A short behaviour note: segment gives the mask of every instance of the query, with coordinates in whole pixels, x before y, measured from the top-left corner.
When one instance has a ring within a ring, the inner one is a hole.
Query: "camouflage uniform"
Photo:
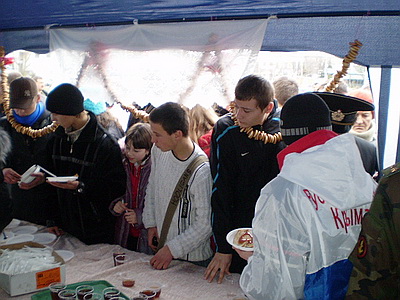
[[[400,299],[400,192],[400,163],[383,170],[383,177],[379,183],[376,193],[369,212],[364,218],[362,222],[362,230],[355,248],[351,254],[349,259],[353,262],[354,266],[350,281],[346,299]]]

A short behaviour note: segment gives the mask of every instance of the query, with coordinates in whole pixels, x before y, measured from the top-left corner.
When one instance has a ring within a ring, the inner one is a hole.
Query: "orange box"
[[[65,282],[66,273],[64,260],[55,252],[53,252],[53,257],[54,255],[56,261],[61,263],[61,265],[55,268],[50,269],[12,275],[0,273],[0,287],[7,292],[10,296],[14,296],[28,293],[47,288],[50,283],[58,281],[62,281]],[[15,250],[23,248],[25,246],[36,248],[43,248],[46,246],[33,242],[23,242],[25,243],[20,243],[2,246],[1,245],[0,249],[6,249]]]

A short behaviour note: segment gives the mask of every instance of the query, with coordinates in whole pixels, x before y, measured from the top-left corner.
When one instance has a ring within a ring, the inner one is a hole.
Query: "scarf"
[[[41,102],[39,102],[36,107],[35,111],[31,114],[27,116],[20,116],[15,113],[15,111],[13,111],[13,115],[16,121],[21,124],[31,126],[36,123],[36,122],[45,110],[44,108],[44,104]]]
[[[352,129],[349,132],[354,135],[364,139],[368,141],[372,142],[376,140],[376,126],[374,120],[373,120],[370,127],[367,131],[363,132],[357,132]]]

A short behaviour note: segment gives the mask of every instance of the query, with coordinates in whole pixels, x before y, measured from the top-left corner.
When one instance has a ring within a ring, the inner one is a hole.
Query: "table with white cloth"
[[[76,238],[66,233],[48,245],[55,250],[68,250],[74,252],[74,257],[66,262],[66,283],[70,284],[83,281],[105,280],[117,288],[127,296],[131,298],[144,289],[152,282],[157,282],[163,284],[160,300],[169,300],[202,299],[206,300],[221,299],[232,299],[243,294],[239,286],[239,274],[232,274],[220,284],[217,284],[215,280],[211,283],[203,279],[205,268],[186,262],[175,260],[172,261],[168,269],[164,270],[154,270],[149,263],[152,256],[128,250],[118,245],[103,244],[87,245],[83,243]],[[34,293],[11,297],[4,290],[0,289],[0,299],[29,300]],[[125,263],[118,266],[114,266],[113,257],[113,252],[125,252]],[[131,279],[135,280],[135,285],[131,288],[123,287],[122,282],[125,279]],[[38,232],[46,232],[46,227],[35,225],[39,228]],[[26,222],[21,222],[20,226],[33,224]]]

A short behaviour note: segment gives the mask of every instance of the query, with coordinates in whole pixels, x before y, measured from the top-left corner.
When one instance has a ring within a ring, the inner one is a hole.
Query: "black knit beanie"
[[[80,113],[84,110],[84,104],[83,106],[84,99],[82,94],[78,88],[71,84],[65,83],[60,85],[55,88],[48,94],[46,102],[46,109],[51,112],[62,115],[76,115]]]
[[[299,94],[292,97],[285,103],[281,111],[280,120],[281,118],[281,131],[284,142],[288,145],[314,131],[325,129],[331,130],[330,110],[322,98],[312,93],[305,93],[303,94]]]

